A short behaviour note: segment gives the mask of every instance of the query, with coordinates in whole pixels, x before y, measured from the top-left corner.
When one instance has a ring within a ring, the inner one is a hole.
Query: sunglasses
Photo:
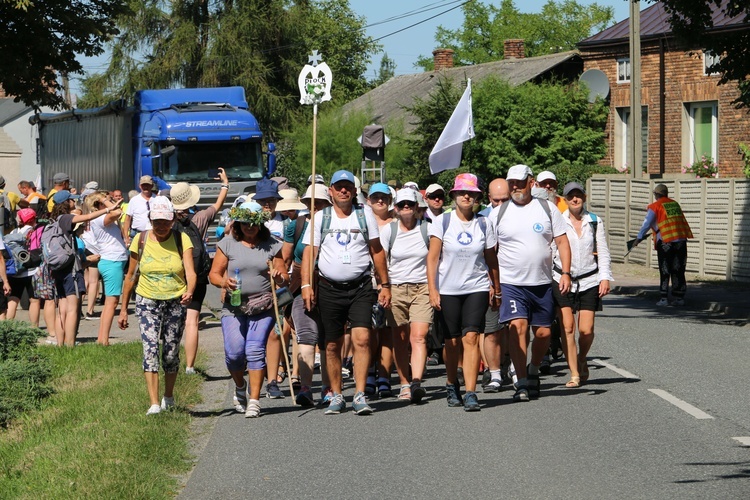
[[[458,190],[460,191],[454,191],[456,197],[467,196],[471,197],[473,198],[480,194],[472,191]]]
[[[345,182],[340,182],[333,184],[331,187],[336,191],[341,191],[345,190],[351,192],[355,191],[356,187],[353,183]]]
[[[444,200],[446,196],[442,195],[428,195],[427,198],[431,200]]]
[[[417,204],[418,203],[413,202],[405,201],[397,204],[396,206],[400,209],[408,208],[412,209],[416,208]]]

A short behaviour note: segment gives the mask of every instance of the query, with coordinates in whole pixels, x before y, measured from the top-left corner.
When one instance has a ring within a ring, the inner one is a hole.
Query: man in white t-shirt
[[[444,212],[445,197],[446,197],[445,191],[441,185],[437,184],[430,184],[425,191],[425,197],[428,208],[425,212],[424,218],[429,221],[433,221],[437,217]]]
[[[562,294],[566,295],[570,288],[571,252],[566,233],[566,225],[560,213],[551,202],[531,197],[531,191],[534,181],[532,170],[524,164],[511,167],[506,178],[510,189],[511,200],[493,209],[489,218],[495,226],[498,245],[498,260],[503,298],[500,310],[500,322],[510,322],[509,348],[518,379],[514,401],[528,401],[530,397],[538,396],[540,387],[539,366],[549,347],[551,325],[555,316],[554,300],[552,293],[552,241],[557,245],[562,265],[562,275],[559,286]],[[526,335],[530,324],[534,334],[531,363],[526,367],[527,353]]]
[[[371,276],[371,257],[381,289],[378,295],[378,302],[385,308],[390,306],[391,295],[385,253],[380,242],[378,226],[372,214],[353,205],[356,189],[354,176],[350,171],[341,170],[334,173],[329,190],[333,203],[332,209],[315,214],[313,247],[309,246],[310,242],[309,225],[302,240],[306,246],[303,254],[301,288],[306,307],[309,311],[317,303],[321,319],[323,336],[325,341],[328,378],[334,395],[325,414],[338,414],[346,408],[342,394],[341,357],[346,322],[350,323],[353,348],[354,373],[356,384],[356,391],[353,401],[354,412],[361,415],[373,413],[364,393],[370,359],[369,340],[371,336],[373,295]],[[320,274],[318,282],[317,296],[313,293],[310,263],[317,260]]]
[[[125,220],[122,226],[123,237],[125,244],[129,247],[132,237],[141,232],[152,229],[151,222],[149,216],[150,208],[150,204],[153,194],[154,182],[151,176],[145,175],[140,178],[139,183],[141,190],[140,194],[129,200],[126,213]]]

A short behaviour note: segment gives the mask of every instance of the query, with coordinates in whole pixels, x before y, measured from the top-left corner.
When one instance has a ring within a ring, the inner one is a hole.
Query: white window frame
[[[631,79],[631,66],[629,57],[622,57],[617,59],[617,64],[616,68],[617,76],[617,83],[629,83]],[[624,76],[622,79],[621,77],[623,73],[620,69],[623,65],[624,72]]]
[[[718,101],[704,101],[702,102],[695,102],[687,103],[687,118],[689,134],[687,147],[688,151],[688,160],[689,164],[693,164],[697,159],[698,155],[695,148],[695,113],[699,109],[711,108],[712,118],[712,137],[711,156],[714,162],[718,163]]]
[[[706,76],[717,75],[720,73],[715,70],[708,69],[715,64],[721,61],[722,57],[719,55],[717,55],[711,51],[703,50],[703,74]]]

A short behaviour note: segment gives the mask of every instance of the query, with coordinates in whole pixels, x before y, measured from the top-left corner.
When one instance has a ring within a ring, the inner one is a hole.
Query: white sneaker
[[[679,298],[672,301],[670,305],[673,306],[684,306],[685,304],[685,303],[684,299]]]
[[[161,412],[161,406],[157,404],[153,404],[155,405],[151,405],[146,414],[147,416],[157,414]]]
[[[186,367],[185,372],[186,375],[191,375],[196,373],[195,368],[193,367]]]
[[[163,397],[161,401],[161,407],[160,405],[161,410],[168,410],[173,409],[175,405],[174,398],[172,397]]]
[[[244,386],[240,388],[235,388],[235,394],[233,398],[233,402],[235,409],[238,413],[245,413],[247,409],[248,396],[247,393],[247,381]]]
[[[661,298],[656,304],[656,306],[662,307],[663,306],[668,306],[669,304],[667,298]]]
[[[255,418],[260,416],[261,410],[260,406],[259,401],[254,399],[250,399],[247,404],[247,408],[245,414],[245,418]]]

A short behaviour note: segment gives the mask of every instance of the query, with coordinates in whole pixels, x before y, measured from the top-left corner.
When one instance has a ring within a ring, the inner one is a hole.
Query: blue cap
[[[379,193],[384,194],[391,197],[391,192],[388,185],[384,183],[374,183],[371,187],[368,193],[368,198],[374,194]]]
[[[343,170],[339,170],[334,173],[331,179],[330,185],[334,184],[341,181],[346,181],[350,182],[354,184],[355,182],[355,178],[353,174],[349,171]]]
[[[239,206],[240,209],[244,209],[249,210],[253,212],[261,212],[263,209],[261,205],[256,202],[252,201],[248,201],[250,202],[245,202],[240,205]]]
[[[278,183],[271,179],[263,178],[256,183],[256,192],[253,199],[260,199],[258,200],[273,198],[282,199],[278,192]]]
[[[55,204],[59,204],[71,199],[74,200],[78,200],[81,196],[72,194],[67,190],[62,190],[57,192],[53,196],[53,200]]]

